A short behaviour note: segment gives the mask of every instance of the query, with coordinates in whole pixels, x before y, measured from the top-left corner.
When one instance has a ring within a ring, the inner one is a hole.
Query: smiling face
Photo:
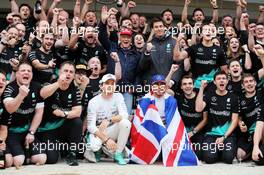
[[[183,78],[181,84],[181,89],[183,90],[184,94],[189,95],[191,95],[193,91],[194,87],[193,80],[192,78]]]
[[[117,21],[116,16],[112,14],[112,15],[109,16],[109,18],[107,18],[107,25],[110,27],[112,27],[113,23]]]
[[[20,9],[20,14],[22,19],[25,20],[29,18],[30,14],[30,9],[26,6],[22,6]]]
[[[222,92],[226,91],[226,87],[228,82],[227,75],[223,74],[220,74],[216,76],[214,82],[215,86],[216,84],[217,90],[219,90],[221,92]]]
[[[37,29],[37,33],[38,32],[41,34],[47,33],[45,32],[49,29],[49,25],[48,21],[44,20],[43,20],[41,21],[40,21],[38,25],[36,31]]]
[[[79,85],[81,85],[82,82],[81,79],[83,76],[88,76],[86,74],[86,70],[76,70],[75,77],[76,78],[74,78],[76,83]]]
[[[255,32],[256,34],[256,38],[261,39],[263,39],[264,37],[264,25],[259,24],[259,25],[256,26]]]
[[[32,79],[33,74],[32,73],[32,67],[30,65],[26,64],[21,64],[18,68],[17,72],[16,73],[16,79],[19,85],[24,85],[28,86],[30,83]]]
[[[23,38],[25,35],[26,30],[25,25],[24,25],[20,23],[21,24],[17,24],[16,27],[18,31],[18,36],[21,38]]]
[[[108,80],[104,83],[102,84],[101,89],[104,94],[110,96],[108,95],[112,95],[115,91],[116,87],[116,83],[115,80],[110,79]]]
[[[232,61],[229,66],[229,71],[230,73],[232,78],[236,78],[241,77],[242,73],[242,68],[239,62],[237,61]]]
[[[167,25],[171,25],[173,20],[173,16],[171,12],[168,11],[164,13],[162,19],[163,17],[163,19],[166,24]]]
[[[251,94],[255,92],[256,90],[256,86],[257,84],[253,76],[247,76],[243,78],[243,86],[246,92],[246,93]]]
[[[153,26],[154,34],[156,38],[160,38],[164,36],[165,32],[165,27],[163,23],[164,22],[159,21],[154,23],[153,22]]]
[[[6,76],[2,73],[0,73],[0,94],[1,96],[6,86]]]
[[[18,30],[14,27],[10,28],[8,31],[9,39],[14,39],[18,40],[19,34],[18,35]]]
[[[85,16],[85,23],[89,26],[95,26],[96,22],[96,14],[93,12],[87,12]]]
[[[232,38],[230,41],[229,45],[231,52],[236,53],[238,52],[240,44],[239,40],[236,38]]]
[[[236,34],[234,28],[229,26],[230,27],[226,27],[226,37],[229,38],[236,37]]]
[[[139,28],[139,15],[137,14],[132,14],[130,17],[132,24],[133,29],[135,29]]]
[[[90,45],[96,43],[96,39],[95,30],[94,28],[89,26],[89,28],[88,26],[85,30],[85,39],[86,43]]]
[[[130,48],[132,41],[132,37],[128,35],[120,35],[120,47],[123,48],[127,49]]]
[[[166,82],[160,81],[161,82],[156,82],[151,85],[151,90],[154,96],[158,98],[160,98],[165,95],[166,91],[168,88],[166,84]]]
[[[54,35],[52,34],[45,34],[43,38],[42,45],[42,46],[45,51],[50,51],[54,43]]]
[[[132,23],[130,19],[126,19],[124,20],[123,20],[121,25],[121,29],[124,28],[128,28],[126,29],[132,30]]]
[[[222,26],[223,24],[224,28],[229,27],[227,26],[232,27],[233,25],[233,19],[229,16],[225,16],[227,17],[224,17],[222,21]]]
[[[204,25],[202,28],[202,34],[203,40],[207,41],[211,41],[213,36],[213,32],[211,26],[207,25]]]
[[[143,36],[141,34],[137,34],[134,38],[134,43],[137,49],[140,49],[144,47],[145,43]]]
[[[96,57],[91,58],[88,62],[88,68],[92,70],[92,75],[94,76],[98,76],[100,73],[101,69],[101,65],[100,60]]]
[[[195,12],[193,17],[194,21],[198,22],[202,22],[205,18],[203,13],[201,12],[203,11],[199,11],[199,10]]]
[[[13,24],[17,24],[22,22],[20,17],[18,16],[13,16]]]
[[[146,24],[147,20],[145,16],[140,16],[139,21],[139,25],[141,28],[145,27],[145,22]]]

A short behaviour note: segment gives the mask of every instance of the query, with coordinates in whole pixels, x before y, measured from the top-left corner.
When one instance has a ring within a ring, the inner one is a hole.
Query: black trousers
[[[53,164],[57,162],[58,160],[60,151],[66,151],[77,152],[80,147],[82,131],[82,122],[80,118],[76,118],[72,119],[67,119],[61,127],[54,130],[47,131],[39,133],[38,133],[40,140],[41,141],[43,145],[42,149],[46,148],[45,149],[45,151],[47,155],[47,159],[46,163],[49,164]]]
[[[221,136],[218,136],[206,135],[204,140],[203,147],[203,157],[205,162],[209,164],[211,164],[215,163],[219,161],[223,161],[224,163],[231,164],[236,154],[237,147],[236,144],[236,138],[232,136],[229,137],[225,139],[224,143],[221,145],[216,145],[215,143],[216,139]]]
[[[192,145],[193,148],[195,153],[199,160],[203,160],[203,152],[202,147],[204,139],[204,133],[197,133],[190,138]]]

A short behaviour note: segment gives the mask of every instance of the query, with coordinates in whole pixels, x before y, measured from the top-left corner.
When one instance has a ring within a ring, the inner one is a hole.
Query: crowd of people
[[[260,165],[264,165],[264,62],[264,5],[259,6],[259,18],[251,19],[248,13],[246,0],[235,0],[236,11],[234,16],[227,14],[219,18],[220,9],[216,0],[209,0],[212,11],[212,19],[208,22],[202,8],[195,8],[192,13],[192,18],[188,19],[188,10],[191,0],[185,0],[181,19],[175,19],[173,9],[167,9],[162,12],[160,17],[148,18],[142,14],[131,12],[137,10],[135,1],[124,2],[116,8],[103,5],[99,15],[91,9],[92,0],[76,0],[72,20],[68,11],[59,7],[61,0],[54,0],[48,8],[48,0],[38,0],[33,8],[27,4],[20,4],[15,0],[10,0],[11,12],[7,14],[5,23],[1,24],[0,61],[0,149],[5,151],[5,167],[19,167],[25,164],[56,164],[60,158],[64,158],[69,165],[74,166],[78,165],[78,159],[84,157],[92,162],[99,162],[104,155],[110,156],[120,165],[127,165],[126,154],[133,147],[130,132],[137,105],[142,103],[142,99],[146,94],[152,97],[164,126],[168,125],[167,114],[168,106],[165,99],[169,96],[177,100],[177,106],[190,140],[197,146],[193,148],[198,159],[209,164],[221,161],[231,165],[234,160],[243,161],[252,160]],[[205,144],[210,145],[214,144],[216,149],[198,147]],[[81,151],[78,146],[83,143],[88,146],[85,151]],[[67,149],[62,150],[56,147],[62,142]]]

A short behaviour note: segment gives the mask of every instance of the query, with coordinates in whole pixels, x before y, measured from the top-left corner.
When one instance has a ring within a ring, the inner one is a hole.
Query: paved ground
[[[256,175],[264,175],[264,166],[256,166],[252,163],[235,163],[231,165],[228,165],[220,163],[212,165],[208,165],[204,164],[194,167],[175,167],[167,168],[160,164],[150,165],[132,165],[120,166],[112,162],[102,162],[97,164],[87,163],[81,162],[78,167],[71,167],[62,162],[55,165],[50,165],[38,166],[32,165],[21,167],[18,171],[14,167],[4,170],[0,170],[0,175],[62,175],[201,175],[249,175],[249,174]]]

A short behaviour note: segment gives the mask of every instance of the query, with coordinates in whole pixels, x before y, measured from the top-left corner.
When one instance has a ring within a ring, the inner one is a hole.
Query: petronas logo
[[[69,94],[68,97],[68,99],[71,99],[72,98],[72,94]]]
[[[32,96],[32,98],[35,98],[35,93],[33,91]]]

